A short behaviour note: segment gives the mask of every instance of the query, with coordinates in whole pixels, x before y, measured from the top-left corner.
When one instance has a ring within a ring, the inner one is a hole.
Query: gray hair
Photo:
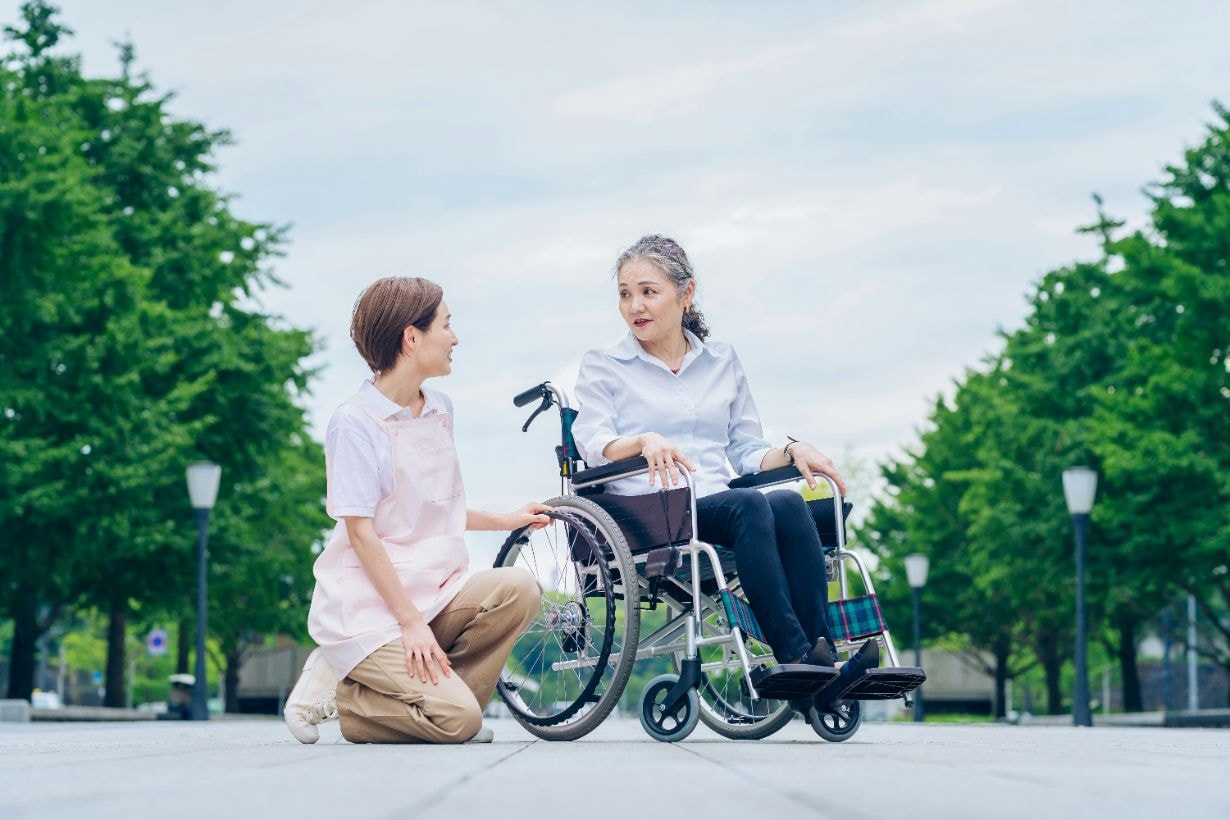
[[[695,282],[694,270],[683,248],[674,239],[655,234],[642,237],[620,254],[615,265],[616,276],[627,262],[639,259],[644,259],[654,264],[675,287],[681,297],[690,282]],[[703,341],[709,336],[710,332],[703,315],[693,299],[693,303],[684,311],[682,324],[684,328],[690,331]]]

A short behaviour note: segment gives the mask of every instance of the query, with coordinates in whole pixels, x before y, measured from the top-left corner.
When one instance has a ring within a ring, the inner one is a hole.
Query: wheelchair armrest
[[[637,456],[597,467],[579,471],[572,476],[572,482],[574,486],[598,483],[619,477],[624,477],[646,472],[648,468],[648,460],[642,456]]]
[[[741,476],[728,482],[730,489],[751,488],[798,480],[803,476],[794,464],[787,466]]]
[[[843,548],[845,544],[845,522],[853,508],[853,504],[841,496],[834,481],[826,475],[815,474],[817,481],[827,483],[832,491],[834,497],[806,501],[807,506],[815,520],[822,544],[826,551]],[[763,487],[798,480],[803,477],[795,465],[781,467],[739,477],[727,483],[731,489]]]

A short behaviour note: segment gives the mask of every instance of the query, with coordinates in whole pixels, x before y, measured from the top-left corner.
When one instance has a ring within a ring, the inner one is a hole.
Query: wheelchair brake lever
[[[537,417],[551,406],[552,402],[550,395],[544,395],[541,403],[526,421],[522,428],[522,432],[528,432],[528,428]]]

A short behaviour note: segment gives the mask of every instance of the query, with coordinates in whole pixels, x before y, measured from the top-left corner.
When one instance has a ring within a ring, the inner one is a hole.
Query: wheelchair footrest
[[[780,664],[764,670],[755,670],[752,675],[752,681],[760,698],[783,700],[808,698],[839,675],[835,668],[803,664]]]
[[[886,700],[895,699],[915,689],[926,680],[925,672],[919,667],[888,667],[869,670],[849,689],[839,697],[850,700]]]

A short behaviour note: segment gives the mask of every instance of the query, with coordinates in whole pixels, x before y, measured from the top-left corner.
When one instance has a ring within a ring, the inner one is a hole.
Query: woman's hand
[[[551,519],[542,514],[552,509],[540,503],[529,503],[512,512],[506,513],[487,512],[478,510],[467,510],[466,530],[503,531],[520,529],[527,526],[533,529],[539,529],[550,523]]]
[[[506,515],[506,525],[501,529],[514,530],[527,526],[531,529],[540,529],[548,525],[553,520],[544,514],[552,508],[536,502],[531,502]]]
[[[638,437],[641,445],[641,455],[646,458],[649,464],[649,485],[655,484],[655,476],[660,476],[662,488],[678,485],[680,478],[677,465],[681,465],[695,473],[696,468],[683,452],[660,434],[650,432],[642,434]]]
[[[790,456],[793,456],[795,465],[803,476],[811,489],[815,489],[817,483],[816,474],[823,474],[833,479],[836,483],[843,498],[846,492],[844,482],[832,460],[808,443],[799,441],[790,445]]]
[[[439,665],[446,677],[451,676],[451,664],[446,654],[440,647],[432,631],[426,622],[420,620],[416,623],[403,627],[402,639],[406,654],[406,667],[411,679],[416,677],[424,684],[429,678],[433,684],[439,683],[433,658]]]

